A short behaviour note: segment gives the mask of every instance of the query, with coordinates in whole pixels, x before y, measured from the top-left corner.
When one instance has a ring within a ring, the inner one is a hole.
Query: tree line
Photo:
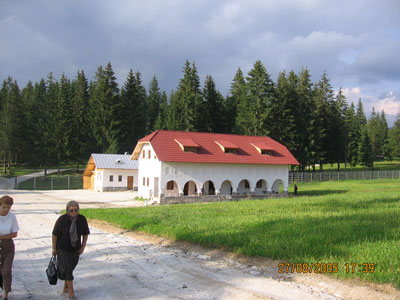
[[[353,103],[348,104],[341,88],[336,96],[325,72],[317,83],[313,83],[308,69],[304,68],[297,74],[293,71],[280,73],[275,83],[260,60],[256,62],[246,76],[239,67],[233,79],[229,92],[225,97],[218,90],[212,76],[207,75],[202,87],[195,63],[186,62],[182,70],[183,74],[176,89],[168,94],[160,89],[156,75],[152,76],[148,89],[143,85],[140,72],[130,70],[122,87],[118,85],[111,63],[98,67],[93,79],[89,82],[83,70],[78,71],[75,78],[71,80],[64,75],[57,81],[50,72],[47,78],[34,83],[30,81],[21,90],[16,81],[10,77],[3,81],[0,93],[0,152],[4,174],[12,164],[19,163],[46,168],[51,165],[59,165],[63,162],[76,163],[77,168],[89,158],[91,153],[117,153],[132,152],[138,140],[153,131],[159,129],[227,133],[262,136],[269,136],[286,146],[300,163],[299,170],[319,165],[321,170],[324,164],[343,163],[353,165],[360,163],[371,168],[375,158],[381,156],[391,157],[400,155],[400,116],[393,127],[389,129],[384,112],[373,111],[369,120],[365,116],[361,99],[356,108]]]

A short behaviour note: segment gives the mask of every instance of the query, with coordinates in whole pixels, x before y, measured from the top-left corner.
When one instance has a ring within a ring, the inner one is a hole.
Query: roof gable
[[[254,164],[275,164],[298,165],[297,161],[285,146],[268,137],[246,136],[241,135],[210,133],[158,130],[140,140],[133,153],[139,152],[144,143],[150,143],[160,161],[175,162],[223,163]],[[197,152],[185,152],[179,144],[189,147],[197,147]],[[274,155],[262,155],[260,150],[265,150],[272,151]],[[232,152],[224,151],[224,149],[236,149]],[[131,158],[135,158],[133,154]]]

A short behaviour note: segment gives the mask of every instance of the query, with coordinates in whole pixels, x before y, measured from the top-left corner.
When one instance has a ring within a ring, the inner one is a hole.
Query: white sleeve
[[[12,217],[13,216],[11,228],[11,233],[13,233],[18,232],[19,228],[18,222],[16,217],[13,213]]]

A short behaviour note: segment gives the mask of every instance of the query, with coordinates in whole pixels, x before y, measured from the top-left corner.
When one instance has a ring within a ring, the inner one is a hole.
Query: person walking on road
[[[14,258],[15,252],[15,248],[13,240],[17,235],[19,228],[17,220],[15,215],[10,211],[13,204],[13,198],[9,196],[5,195],[0,198],[0,270],[1,268],[0,276],[0,280],[3,291],[2,299],[8,300],[8,295],[11,290],[12,278],[12,266]]]
[[[68,294],[70,299],[75,299],[73,284],[74,277],[73,275],[73,271],[78,263],[80,255],[84,252],[90,231],[85,216],[79,214],[79,204],[75,201],[69,201],[66,206],[66,214],[59,217],[54,226],[52,234],[52,254],[57,256],[58,275],[59,279],[64,280],[64,285],[63,292]]]

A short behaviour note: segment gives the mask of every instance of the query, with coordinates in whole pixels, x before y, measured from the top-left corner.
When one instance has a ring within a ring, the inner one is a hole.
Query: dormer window
[[[197,149],[199,148],[196,147],[184,147],[184,152],[190,152],[197,153]]]
[[[182,139],[178,138],[180,139],[175,139],[175,141],[180,147],[184,152],[188,152],[197,153],[198,151],[199,145],[192,140],[190,139]]]
[[[237,154],[237,150],[239,149],[236,145],[230,142],[225,140],[223,141],[219,140],[221,141],[215,141],[215,142],[221,149],[224,153],[231,154]]]
[[[236,149],[232,148],[225,148],[225,153],[229,153],[236,154]]]
[[[272,155],[273,151],[274,150],[268,150],[262,149],[261,152],[262,155]]]
[[[273,155],[275,151],[274,150],[271,146],[266,145],[265,143],[259,142],[257,143],[249,143],[262,155],[268,156],[269,155]]]

